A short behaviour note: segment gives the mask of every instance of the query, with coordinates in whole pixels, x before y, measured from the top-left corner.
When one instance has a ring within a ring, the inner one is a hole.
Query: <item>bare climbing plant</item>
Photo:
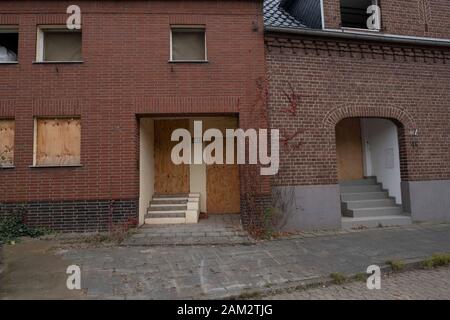
[[[259,169],[253,166],[241,166],[241,176],[244,206],[246,212],[247,228],[250,233],[257,237],[262,237],[266,238],[274,236],[279,228],[283,228],[286,224],[295,206],[295,192],[294,188],[271,188],[270,185],[274,184],[275,177],[269,183],[270,201],[261,200],[268,197],[260,187],[265,183],[259,174]],[[254,121],[253,125],[259,125],[259,128],[275,129],[280,131],[281,153],[288,154],[294,152],[300,149],[302,145],[301,136],[305,131],[304,129],[288,130],[285,128],[295,128],[295,125],[298,120],[298,113],[302,102],[302,98],[307,97],[299,94],[292,83],[288,82],[285,86],[283,92],[287,105],[282,107],[278,110],[271,110],[269,107],[270,91],[269,89],[270,77],[260,78],[256,81],[257,94],[250,112],[253,116]],[[283,113],[288,116],[284,128],[277,127],[270,121],[269,112]]]

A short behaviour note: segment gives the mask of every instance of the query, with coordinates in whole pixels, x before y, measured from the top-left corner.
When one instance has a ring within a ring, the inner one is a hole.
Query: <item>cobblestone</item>
[[[419,270],[396,274],[389,275],[382,278],[380,290],[368,290],[365,282],[354,282],[339,286],[337,285],[293,292],[266,297],[265,299],[282,300],[362,300],[450,300],[450,267],[431,270]]]

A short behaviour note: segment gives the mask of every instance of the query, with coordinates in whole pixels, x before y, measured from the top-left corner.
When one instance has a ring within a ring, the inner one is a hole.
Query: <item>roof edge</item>
[[[265,26],[265,32],[282,33],[322,37],[337,38],[359,40],[363,40],[379,42],[385,42],[406,44],[415,45],[433,46],[444,47],[450,47],[450,40],[446,39],[431,38],[408,36],[385,34],[374,34],[363,32],[336,30],[324,29],[326,30],[292,28],[278,27]]]

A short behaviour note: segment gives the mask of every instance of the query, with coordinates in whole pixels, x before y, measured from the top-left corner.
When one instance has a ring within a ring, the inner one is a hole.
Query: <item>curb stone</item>
[[[265,297],[298,291],[304,291],[310,289],[321,287],[327,287],[336,284],[330,276],[316,276],[318,277],[313,277],[303,280],[290,282],[282,284],[276,284],[266,288],[244,289],[239,295],[235,294],[221,297],[221,299],[230,300],[245,300],[260,299],[261,297]],[[384,261],[380,266],[382,277],[406,272],[415,270],[426,269],[423,264],[428,257],[423,258],[411,258],[400,260],[405,264],[401,270],[395,271],[388,265]],[[353,274],[345,275],[347,279],[342,285],[359,281],[355,278],[360,274]],[[249,298],[242,297],[248,295]],[[365,271],[363,275],[366,275]]]

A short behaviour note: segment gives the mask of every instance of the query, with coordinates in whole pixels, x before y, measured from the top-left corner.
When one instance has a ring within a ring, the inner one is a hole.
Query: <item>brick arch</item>
[[[337,107],[329,111],[323,119],[323,127],[328,129],[333,132],[334,132],[336,125],[342,120],[346,118],[384,118],[392,121],[398,126],[398,135],[400,159],[400,171],[402,181],[406,181],[409,180],[409,164],[411,156],[408,151],[408,145],[410,142],[409,132],[416,129],[416,123],[412,115],[403,109],[393,106],[367,106],[363,107],[358,105],[349,105],[351,106]]]
[[[405,130],[411,130],[416,129],[416,125],[413,116],[403,109],[393,106],[369,106],[349,105],[351,106],[337,107],[329,111],[325,116],[323,120],[323,127],[330,127],[334,128],[338,122],[346,118],[357,117],[369,117],[386,118],[395,120],[399,121]]]

